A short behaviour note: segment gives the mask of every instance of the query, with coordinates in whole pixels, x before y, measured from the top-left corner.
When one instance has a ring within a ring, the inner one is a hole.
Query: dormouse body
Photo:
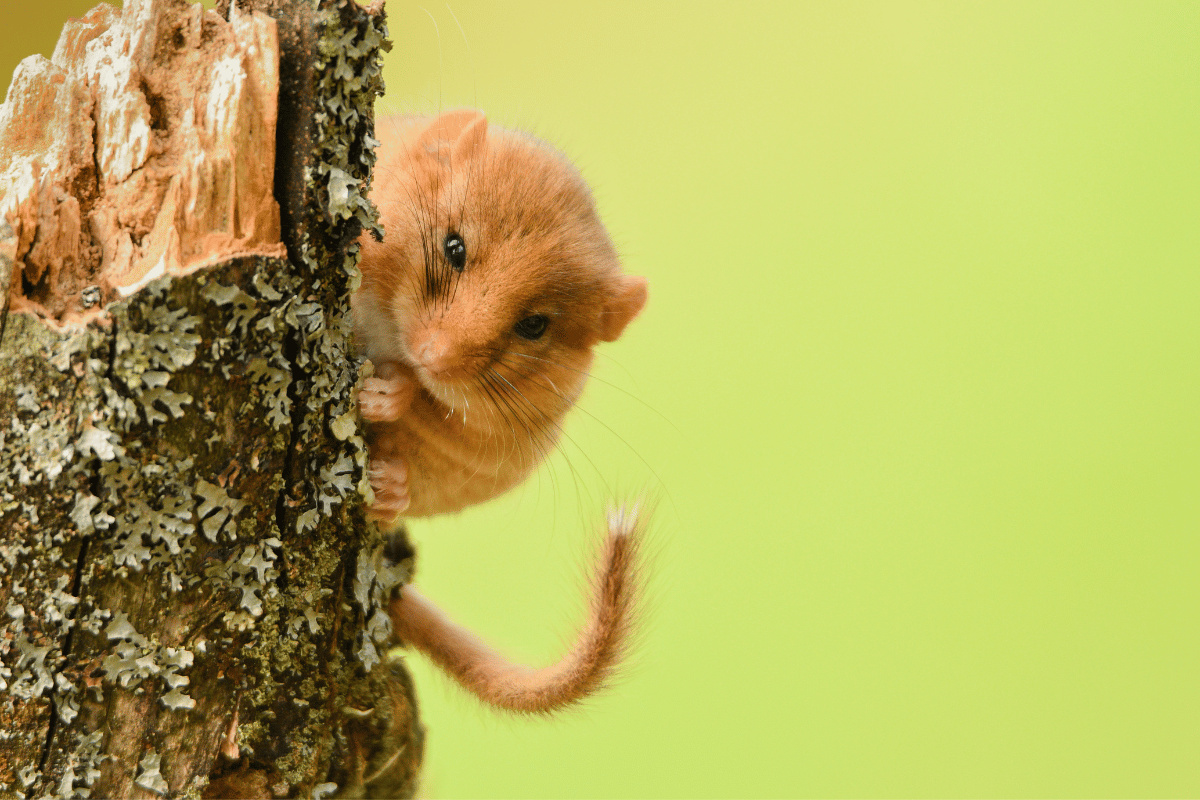
[[[588,186],[560,153],[526,134],[490,126],[481,111],[459,110],[432,117],[405,117],[378,122],[379,147],[372,196],[381,213],[385,240],[362,237],[362,286],[353,299],[355,340],[377,369],[359,397],[368,421],[377,515],[424,516],[454,511],[490,498],[518,484],[554,447],[564,416],[581,394],[596,344],[617,339],[647,301],[646,280],[623,274],[614,248],[598,216]]]
[[[482,112],[468,110],[382,121],[376,126],[380,145],[372,193],[385,230],[384,242],[362,236],[362,286],[352,299],[356,343],[376,367],[360,394],[360,408],[367,421],[375,515],[385,519],[453,512],[495,496],[520,482],[555,447],[564,417],[582,391],[596,344],[617,339],[647,301],[646,280],[623,274],[614,248],[598,217],[587,185],[559,152],[525,134],[490,127]],[[585,698],[604,683],[625,650],[635,610],[641,520],[636,509],[609,514],[606,538],[590,588],[589,613],[570,650],[554,665],[537,670],[511,663],[448,618],[411,586],[405,586],[390,605],[393,629],[404,642],[423,651],[482,701],[513,712],[548,713]]]

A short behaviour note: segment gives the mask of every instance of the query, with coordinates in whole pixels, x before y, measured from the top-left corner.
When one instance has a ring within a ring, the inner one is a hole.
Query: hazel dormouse
[[[367,421],[374,517],[386,520],[449,513],[489,499],[517,485],[552,451],[564,418],[583,391],[596,344],[617,340],[646,304],[647,280],[623,273],[615,248],[600,220],[587,184],[561,153],[525,133],[490,126],[482,111],[454,110],[432,117],[410,116],[381,121],[377,126],[380,143],[372,192],[386,235],[383,241],[362,236],[362,283],[352,302],[356,341],[375,369],[360,392],[360,408]],[[632,617],[641,519],[635,508],[612,512],[592,588],[589,614],[570,652],[556,665],[539,670],[512,664],[447,618],[415,589],[407,585],[391,605],[393,628],[401,640],[422,650],[459,682],[486,702],[514,711],[549,712],[582,698],[603,683],[624,650]]]

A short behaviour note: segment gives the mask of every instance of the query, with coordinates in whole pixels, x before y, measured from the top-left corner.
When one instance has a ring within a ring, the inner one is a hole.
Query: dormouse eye
[[[465,268],[466,258],[466,249],[464,240],[458,233],[451,231],[446,236],[444,241],[443,250],[445,257],[453,269],[460,272]]]
[[[549,320],[546,316],[538,314],[527,317],[519,321],[514,327],[514,331],[523,338],[530,340],[537,340],[543,335],[547,328]]]

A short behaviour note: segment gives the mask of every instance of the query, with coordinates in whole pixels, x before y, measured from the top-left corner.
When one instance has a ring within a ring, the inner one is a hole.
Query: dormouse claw
[[[393,456],[387,460],[372,459],[369,474],[372,488],[375,494],[375,502],[369,510],[372,515],[379,518],[392,518],[406,510],[410,504],[407,463],[399,456]]]
[[[389,422],[401,419],[411,406],[415,392],[415,384],[411,378],[399,372],[393,372],[387,377],[370,377],[365,379],[363,387],[359,394],[359,401],[361,413],[366,420],[372,422]]]

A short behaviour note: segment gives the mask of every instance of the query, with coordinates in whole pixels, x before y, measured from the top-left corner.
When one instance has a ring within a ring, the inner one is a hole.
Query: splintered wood
[[[128,0],[122,10],[103,3],[64,28],[51,59],[34,55],[19,63],[0,113],[0,265],[11,267],[8,295],[12,310],[25,309],[62,324],[100,313],[86,310],[130,294],[159,276],[185,274],[206,263],[238,253],[286,257],[280,238],[280,213],[273,195],[279,55],[275,20],[261,13],[232,11],[231,21],[186,0]]]

